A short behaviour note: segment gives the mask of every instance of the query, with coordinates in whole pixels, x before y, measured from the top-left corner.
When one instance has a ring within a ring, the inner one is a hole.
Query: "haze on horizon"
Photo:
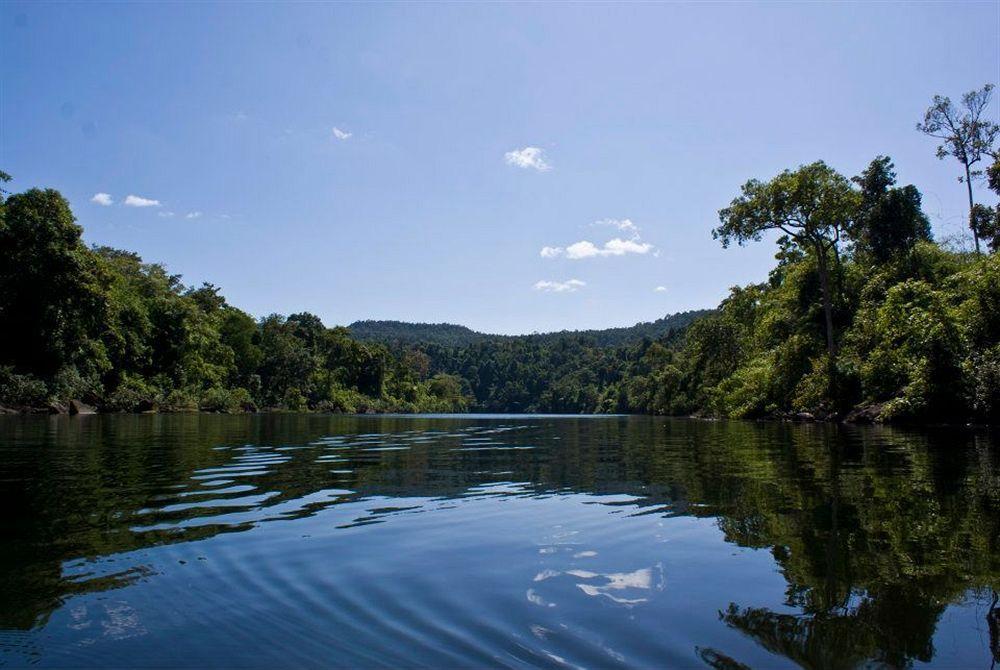
[[[934,158],[934,142],[913,129],[935,93],[952,97],[1000,80],[1000,4],[993,2],[888,4],[546,5],[261,4],[248,5],[8,3],[0,5],[0,168],[14,175],[10,190],[52,186],[68,197],[88,242],[134,250],[193,284],[216,283],[233,304],[255,315],[312,311],[330,325],[369,319],[456,323],[491,334],[625,326],[680,311],[715,306],[732,285],[765,280],[775,250],[769,245],[724,249],[710,235],[718,214],[745,182],[822,158],[847,176],[858,174],[879,153],[893,157],[900,184],[916,184],[937,238],[965,234],[966,206],[956,162]]]

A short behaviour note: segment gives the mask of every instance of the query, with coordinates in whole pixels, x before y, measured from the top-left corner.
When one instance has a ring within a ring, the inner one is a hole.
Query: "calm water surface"
[[[80,666],[625,667],[685,668],[915,666],[990,668],[1000,653],[1000,610],[994,609],[1000,587],[1000,453],[986,433],[703,422],[644,417],[333,417],[316,415],[192,416],[0,417],[0,665]]]

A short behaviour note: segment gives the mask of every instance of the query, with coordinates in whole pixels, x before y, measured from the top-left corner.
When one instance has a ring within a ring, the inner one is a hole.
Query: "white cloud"
[[[109,206],[113,204],[113,200],[111,195],[107,193],[100,192],[96,194],[91,198],[91,202],[103,206]]]
[[[660,285],[660,286],[655,287],[654,291],[657,292],[661,293],[663,292],[667,292],[668,289],[664,286]]]
[[[175,216],[175,213],[171,211],[160,211],[162,212],[158,212],[158,216],[164,218],[171,218]]]
[[[559,293],[574,292],[586,285],[586,282],[576,279],[571,279],[564,282],[543,280],[538,281],[533,285],[534,290]]]
[[[653,244],[641,242],[637,239],[623,240],[619,238],[615,238],[605,243],[604,247],[601,251],[601,255],[610,255],[619,256],[631,253],[642,255],[654,249]]]
[[[543,149],[536,147],[529,146],[521,149],[510,151],[505,153],[505,161],[509,165],[527,169],[532,168],[538,171],[547,171],[551,169],[551,165],[545,160]]]
[[[185,217],[187,219],[194,219],[198,218],[202,216],[202,212],[198,211],[194,211],[186,214]]]
[[[585,240],[574,243],[564,248],[560,247],[544,247],[541,252],[541,256],[547,258],[554,258],[564,255],[568,259],[577,260],[595,257],[622,256],[629,254],[643,255],[655,249],[651,243],[640,242],[637,238],[626,240],[615,238],[599,247],[592,242]]]
[[[351,138],[353,134],[349,132],[342,130],[337,127],[332,127],[332,133],[335,139],[343,141]]]
[[[608,226],[613,227],[623,232],[627,232],[637,236],[639,233],[639,227],[629,219],[612,219],[608,218],[597,221],[592,225],[599,226]]]
[[[585,240],[571,244],[567,247],[566,252],[567,257],[574,260],[598,256],[601,255],[602,250],[591,242]]]
[[[160,201],[153,199],[149,199],[130,194],[125,198],[124,203],[125,206],[136,207],[157,207],[161,205]]]

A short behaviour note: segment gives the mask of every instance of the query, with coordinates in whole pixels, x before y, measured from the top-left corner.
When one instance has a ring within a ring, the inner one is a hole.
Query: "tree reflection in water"
[[[312,515],[343,503],[371,498],[408,498],[407,506],[382,505],[351,524],[377,523],[392,515],[418,513],[444,500],[477,494],[477,487],[497,482],[496,472],[519,485],[490,495],[531,496],[554,493],[627,494],[633,513],[714,517],[726,540],[741,547],[768,548],[785,580],[787,612],[777,612],[734,598],[719,619],[770,651],[808,668],[848,668],[872,662],[898,667],[935,658],[934,633],[947,606],[975,599],[993,603],[984,620],[994,660],[1000,656],[996,591],[1000,588],[1000,452],[985,434],[958,430],[907,431],[879,428],[676,420],[649,417],[452,419],[299,415],[237,417],[197,416],[0,418],[0,503],[8,512],[0,521],[6,548],[0,555],[0,629],[27,630],[43,625],[50,613],[75,593],[110,589],[153,577],[139,569],[100,572],[91,560],[163,544],[201,540],[223,532],[236,533],[270,522]],[[697,652],[705,664],[718,668],[746,667],[723,648],[702,647]]]

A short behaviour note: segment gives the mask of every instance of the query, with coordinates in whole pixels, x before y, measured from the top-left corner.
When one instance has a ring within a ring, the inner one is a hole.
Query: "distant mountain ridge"
[[[654,321],[638,323],[632,326],[602,329],[570,330],[522,335],[503,335],[482,333],[461,325],[445,323],[415,323],[392,320],[372,320],[356,321],[347,327],[356,339],[395,345],[436,344],[443,346],[464,347],[487,340],[510,340],[523,339],[541,341],[569,338],[585,338],[591,340],[599,347],[612,347],[634,343],[646,338],[655,340],[673,331],[682,330],[696,320],[715,311],[706,309],[702,310],[691,310],[668,315]]]
[[[446,323],[416,323],[391,320],[364,320],[354,322],[347,327],[351,334],[357,340],[394,344],[433,343],[448,346],[466,346],[493,337],[504,337],[479,333],[465,326]]]

